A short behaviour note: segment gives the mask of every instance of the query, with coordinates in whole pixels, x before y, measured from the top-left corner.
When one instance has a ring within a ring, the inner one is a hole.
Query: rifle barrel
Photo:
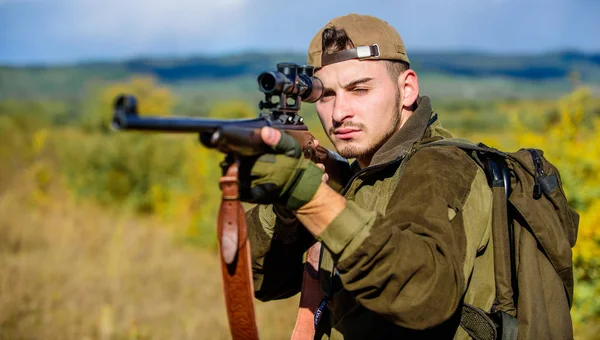
[[[137,100],[134,96],[128,95],[121,95],[116,100],[114,106],[114,113],[112,121],[112,127],[116,130],[132,130],[175,133],[200,133],[207,132],[211,133],[217,130],[230,126],[240,128],[254,129],[269,126],[285,130],[309,130],[300,120],[300,124],[293,124],[294,120],[290,119],[289,123],[283,123],[278,120],[272,120],[265,116],[261,116],[251,119],[222,119],[191,117],[161,116],[149,116],[141,117],[138,115]]]
[[[213,132],[217,129],[230,125],[251,128],[258,128],[271,125],[265,118],[225,120],[206,118],[182,117],[150,117],[140,117],[136,114],[120,112],[116,112],[113,118],[112,127],[116,130],[134,130],[160,132],[181,133],[192,133]]]

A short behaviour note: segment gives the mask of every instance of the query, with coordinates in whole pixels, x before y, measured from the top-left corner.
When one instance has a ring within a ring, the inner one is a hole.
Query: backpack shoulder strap
[[[514,316],[516,315],[518,292],[516,265],[516,251],[513,219],[510,213],[508,199],[511,193],[511,174],[506,162],[507,154],[496,149],[489,147],[482,143],[476,144],[461,138],[448,138],[427,143],[420,147],[439,146],[455,146],[467,151],[475,151],[468,154],[484,169],[493,194],[492,228],[494,243],[494,253],[497,294],[499,302],[498,309]]]
[[[461,318],[461,325],[471,336],[477,339],[488,339],[496,337],[496,329],[491,329],[494,324],[499,327],[497,335],[503,334],[502,339],[515,339],[517,326],[516,315],[518,292],[516,265],[516,250],[513,220],[510,213],[508,199],[511,193],[511,173],[506,161],[507,154],[482,143],[476,144],[461,138],[447,138],[423,143],[415,146],[413,153],[425,147],[439,147],[450,146],[457,147],[463,150],[484,170],[493,195],[492,221],[492,232],[494,256],[494,271],[496,283],[497,305],[489,316],[496,321],[494,323],[483,322],[490,319],[474,318],[473,310],[479,310],[479,314],[486,313],[475,306],[463,306]]]
[[[426,147],[443,146],[453,146],[458,147],[464,150],[476,151],[478,152],[495,154],[499,156],[506,156],[506,153],[500,151],[494,148],[489,147],[482,143],[476,144],[466,139],[462,138],[445,138],[429,142],[426,142],[415,147],[415,151],[422,148]]]

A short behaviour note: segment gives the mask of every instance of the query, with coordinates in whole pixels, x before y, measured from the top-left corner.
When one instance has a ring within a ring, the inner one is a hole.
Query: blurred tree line
[[[46,196],[51,182],[65,184],[78,199],[91,199],[102,205],[143,214],[150,214],[164,219],[165,223],[181,229],[182,235],[187,241],[196,242],[206,246],[214,246],[216,238],[214,224],[219,203],[218,178],[220,174],[219,162],[224,156],[215,151],[200,147],[195,136],[181,136],[135,133],[118,133],[110,129],[113,101],[118,94],[127,93],[138,96],[140,113],[167,115],[172,112],[175,98],[169,89],[159,85],[152,77],[134,77],[128,82],[108,85],[103,87],[92,86],[89,94],[85,100],[71,106],[65,102],[0,100],[0,132],[4,142],[0,149],[0,175],[5,183],[23,171],[32,173],[30,179],[36,183],[38,190],[33,194],[32,204],[43,204],[45,200],[54,198]],[[210,117],[241,118],[256,115],[250,104],[238,101],[215,104],[207,114]]]
[[[78,200],[94,201],[105,208],[154,216],[168,227],[176,229],[183,240],[206,247],[216,247],[215,222],[220,199],[218,184],[222,154],[198,145],[197,136],[166,135],[135,133],[116,133],[110,129],[111,109],[115,97],[123,92],[138,96],[140,113],[167,115],[180,105],[173,92],[150,77],[137,76],[123,83],[97,84],[86,89],[84,100],[70,102],[63,100],[0,100],[0,191],[15,180],[27,181],[35,187],[28,199],[31,205],[42,208],[51,200],[62,199],[53,195],[52,186],[63,186],[71,196]],[[572,314],[579,334],[596,334],[600,329],[600,178],[600,99],[593,97],[588,89],[580,88],[557,100],[447,101],[433,102],[444,124],[461,136],[509,151],[524,147],[536,147],[544,150],[547,158],[559,168],[570,202],[581,214],[579,237],[574,253],[576,282],[575,303]],[[255,103],[234,100],[217,102],[209,106],[205,116],[219,118],[244,118],[256,116]],[[324,145],[329,145],[312,105],[302,110],[312,132]]]

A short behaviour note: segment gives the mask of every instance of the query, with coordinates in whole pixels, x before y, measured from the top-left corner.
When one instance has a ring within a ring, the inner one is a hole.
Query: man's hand
[[[324,171],[313,162],[304,158],[300,146],[297,141],[288,135],[272,128],[264,127],[261,131],[261,137],[264,143],[269,146],[273,153],[264,154],[257,158],[244,158],[241,163],[240,176],[241,187],[240,192],[241,199],[248,202],[265,204],[272,203],[279,203],[289,209],[296,210],[310,201],[322,182]]]

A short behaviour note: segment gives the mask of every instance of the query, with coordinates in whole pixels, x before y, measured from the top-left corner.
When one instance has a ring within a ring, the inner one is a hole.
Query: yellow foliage
[[[247,118],[253,118],[257,117],[257,110],[247,103],[239,100],[233,100],[235,101],[230,101],[218,103],[212,107],[209,112],[209,116],[215,118],[224,119]]]
[[[48,131],[50,131],[46,128],[44,128],[37,130],[34,134],[32,140],[32,146],[34,154],[39,154],[42,150],[46,142],[48,135]]]
[[[35,195],[34,202],[39,203],[45,203],[47,199],[47,193],[52,178],[50,166],[42,161],[36,162],[38,163],[33,164],[30,170],[32,172],[33,182],[35,186],[35,190],[33,192]]]
[[[126,94],[136,96],[138,105],[138,113],[141,115],[170,115],[175,102],[175,98],[167,87],[159,85],[153,77],[142,75],[132,77],[128,82],[110,84],[110,85],[96,90],[85,103],[83,119],[83,126],[87,129],[93,131],[108,131],[110,128],[115,100],[118,96]]]
[[[150,194],[154,213],[160,216],[168,217],[170,216],[169,203],[169,196],[167,191],[162,185],[158,184],[153,184],[150,189]]]
[[[118,83],[108,87],[102,92],[102,100],[105,108],[112,108],[115,98],[120,95],[125,94],[134,95],[138,100],[138,112],[141,114],[170,115],[174,103],[174,99],[169,89],[165,87],[159,86],[154,78],[147,76],[135,76],[127,83]]]
[[[30,137],[31,142],[28,150],[20,150],[33,156],[29,165],[25,173],[32,188],[29,196],[31,204],[38,206],[42,206],[47,204],[51,198],[47,195],[53,178],[53,166],[48,161],[44,159],[42,153],[48,139],[50,129],[42,128],[35,131]]]
[[[575,255],[585,259],[589,259],[600,258],[600,199],[593,202],[593,203],[584,213],[580,222],[577,246],[575,249]]]

